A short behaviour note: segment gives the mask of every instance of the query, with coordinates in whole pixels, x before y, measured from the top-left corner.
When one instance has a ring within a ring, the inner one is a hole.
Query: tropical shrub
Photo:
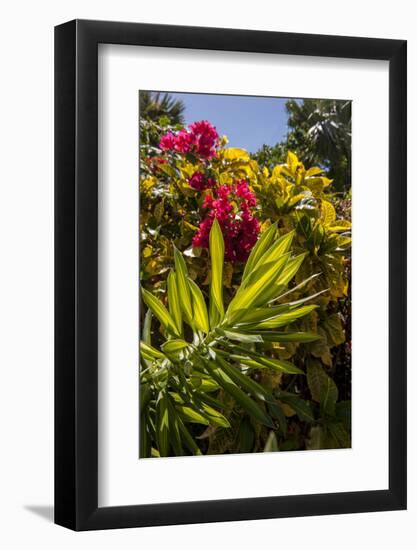
[[[189,278],[184,258],[179,251],[175,250],[175,269],[171,270],[168,279],[168,308],[150,292],[142,288],[143,300],[149,308],[140,347],[141,355],[142,427],[141,456],[156,456],[182,455],[187,453],[201,454],[201,449],[187,424],[193,424],[228,429],[233,421],[241,421],[245,414],[260,425],[273,430],[285,430],[285,417],[279,398],[285,403],[287,395],[277,392],[275,396],[272,391],[254,379],[263,371],[270,371],[278,375],[304,375],[303,371],[290,362],[266,355],[262,352],[273,349],[274,344],[286,342],[312,342],[320,338],[317,334],[287,330],[287,325],[313,311],[317,305],[302,305],[315,297],[294,301],[286,301],[296,288],[288,289],[288,284],[299,269],[305,255],[291,256],[292,232],[277,238],[276,225],[272,225],[257,242],[246,263],[240,287],[225,310],[223,298],[223,269],[225,246],[219,223],[215,217],[210,231],[209,242],[212,274],[209,295],[209,309],[201,289]],[[164,343],[157,349],[151,345],[150,323],[152,313],[158,319],[164,336]],[[307,405],[303,404],[303,415],[313,417]]]
[[[305,168],[293,152],[289,151],[284,163],[262,165],[242,149],[228,148],[226,142],[207,121],[184,128],[162,116],[159,120],[141,119],[140,196],[142,323],[141,366],[141,456],[160,456],[170,454],[243,452],[345,447],[350,447],[350,342],[345,340],[350,334],[350,222],[349,199],[342,200],[332,192],[332,182],[322,167]],[[227,317],[228,310],[263,271],[254,272],[251,265],[254,252],[268,243],[264,253],[281,239],[287,239],[286,262],[297,260],[297,267],[285,284],[292,300],[288,303],[281,288],[273,298],[265,291],[265,306],[246,304],[246,315],[269,314],[273,308],[306,308],[307,314],[288,318],[273,341],[258,325],[270,319],[261,317],[246,325],[243,320]],[[210,246],[213,238],[222,251],[221,272],[214,268],[220,262]],[[218,290],[215,300],[213,286],[222,290],[221,308]],[[241,340],[230,338],[237,332]]]

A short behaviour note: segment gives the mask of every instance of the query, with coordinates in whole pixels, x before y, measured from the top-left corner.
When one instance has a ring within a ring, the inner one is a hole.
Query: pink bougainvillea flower
[[[236,183],[236,195],[241,198],[244,199],[245,202],[248,207],[255,207],[256,205],[256,198],[254,194],[249,188],[248,184],[245,180],[241,180]]]
[[[189,127],[197,154],[204,158],[209,159],[215,156],[217,147],[219,140],[219,136],[215,127],[211,125],[208,121],[204,120],[191,124]]]
[[[213,205],[213,196],[209,194],[206,194],[203,202],[202,207],[204,209],[212,209]]]
[[[188,182],[191,187],[196,190],[201,191],[215,187],[216,183],[214,179],[206,176],[201,172],[197,170],[188,180]]]
[[[176,137],[172,132],[168,132],[168,133],[163,135],[160,140],[159,146],[162,150],[166,151],[173,150],[175,146],[176,141]]]
[[[207,121],[199,121],[189,125],[187,129],[182,129],[176,134],[169,132],[161,137],[160,144],[160,148],[165,151],[175,151],[179,153],[186,154],[191,152],[208,161],[216,155],[216,149],[219,143],[219,136],[215,128]]]
[[[256,198],[244,179],[231,186],[225,185],[212,189],[211,193],[207,193],[203,202],[203,208],[210,210],[201,223],[198,230],[193,239],[193,247],[208,248],[210,231],[215,218],[217,219],[222,230],[225,246],[225,260],[233,262],[245,262],[257,240],[260,230],[259,223],[252,210],[256,203]]]
[[[175,141],[174,148],[177,152],[185,154],[190,152],[193,145],[193,139],[191,135],[183,128],[175,137]]]

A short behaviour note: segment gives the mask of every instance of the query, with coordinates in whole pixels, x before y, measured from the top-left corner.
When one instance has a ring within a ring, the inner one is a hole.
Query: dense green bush
[[[332,193],[332,183],[322,167],[305,167],[291,150],[283,163],[263,165],[242,149],[227,148],[227,138],[220,138],[208,122],[183,129],[166,118],[141,118],[140,238],[141,244],[140,273],[142,290],[141,397],[141,456],[155,456],[350,447],[350,341],[350,232],[350,201]]]

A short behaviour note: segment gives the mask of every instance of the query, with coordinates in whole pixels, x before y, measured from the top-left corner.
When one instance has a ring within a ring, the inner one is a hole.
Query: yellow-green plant
[[[220,140],[215,156],[209,159],[158,149],[159,137],[170,128],[149,123],[153,128],[144,127],[143,131],[152,135],[152,147],[142,136],[140,193],[141,261],[141,281],[144,303],[152,295],[182,327],[181,336],[175,335],[160,322],[150,306],[146,318],[142,310],[143,342],[163,354],[153,358],[155,366],[146,371],[142,349],[141,370],[142,403],[148,403],[143,412],[157,418],[158,389],[148,382],[152,372],[165,372],[168,360],[172,373],[179,363],[189,366],[189,355],[193,348],[188,345],[174,359],[170,346],[180,346],[179,339],[194,345],[194,335],[204,331],[193,329],[192,310],[181,297],[180,318],[174,308],[180,263],[191,301],[201,294],[209,306],[208,316],[210,331],[212,326],[214,298],[210,296],[213,277],[213,262],[206,250],[192,247],[192,242],[206,213],[203,206],[206,195],[214,191],[194,189],[189,182],[196,172],[213,179],[217,186],[233,186],[237,180],[245,180],[256,195],[257,203],[254,213],[260,224],[262,240],[271,226],[282,236],[291,234],[293,253],[301,258],[299,267],[289,284],[292,300],[296,302],[314,295],[315,308],[309,314],[292,321],[291,328],[294,332],[315,334],[319,337],[308,341],[290,340],[234,343],[268,359],[290,362],[308,376],[291,374],[271,369],[253,370],[245,363],[231,362],[234,368],[268,391],[279,405],[274,409],[279,419],[273,417],[267,402],[254,401],[271,416],[276,429],[268,428],[249,413],[209,376],[192,395],[198,395],[203,386],[212,390],[203,392],[203,397],[215,399],[219,403],[209,405],[225,417],[230,427],[213,426],[205,418],[205,423],[187,422],[183,409],[178,424],[182,423],[202,453],[247,452],[278,447],[282,450],[335,447],[348,447],[350,443],[350,347],[345,342],[349,337],[350,295],[350,214],[340,208],[339,196],[332,192],[332,182],[321,167],[306,168],[292,151],[288,154],[285,162],[269,169],[259,164],[245,150],[226,147],[227,139]],[[246,264],[224,260],[222,272],[223,307],[225,311],[241,290],[247,269]],[[140,448],[159,454],[153,419],[141,424],[152,426]],[[171,388],[167,396],[176,411],[185,404],[175,401],[181,393]],[[222,344],[217,351],[227,354],[232,341],[217,334]],[[281,306],[285,297],[274,302],[273,307]],[[190,383],[187,373],[180,383]],[[191,383],[197,384],[195,371]],[[169,343],[167,352],[161,347]]]
[[[306,303],[317,296],[311,296],[295,301],[288,301],[288,297],[307,280],[292,288],[288,288],[303,261],[305,254],[293,256],[291,252],[293,232],[280,236],[275,224],[265,231],[253,249],[245,266],[240,287],[226,309],[223,300],[223,280],[224,242],[219,223],[215,220],[210,235],[211,280],[208,303],[201,290],[189,277],[182,254],[175,250],[175,268],[168,277],[168,308],[149,291],[142,289],[143,300],[149,309],[140,346],[141,416],[141,456],[165,456],[202,453],[201,446],[189,424],[195,424],[228,430],[233,422],[230,416],[241,410],[253,421],[274,431],[286,420],[280,402],[268,387],[255,380],[254,375],[263,371],[294,376],[306,374],[291,362],[262,353],[264,347],[283,342],[312,342],[319,338],[316,334],[289,329],[288,325],[312,312],[318,306]],[[158,350],[153,346],[150,331],[150,315],[158,318],[165,340]],[[314,418],[305,402],[300,414]],[[278,396],[285,402],[285,393]],[[297,408],[297,402],[290,403]]]

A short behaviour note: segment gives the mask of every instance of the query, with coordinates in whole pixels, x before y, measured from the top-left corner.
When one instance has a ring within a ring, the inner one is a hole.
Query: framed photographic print
[[[56,338],[55,343],[55,523],[76,530],[84,530],[406,509],[406,41],[77,20],[55,27]]]

